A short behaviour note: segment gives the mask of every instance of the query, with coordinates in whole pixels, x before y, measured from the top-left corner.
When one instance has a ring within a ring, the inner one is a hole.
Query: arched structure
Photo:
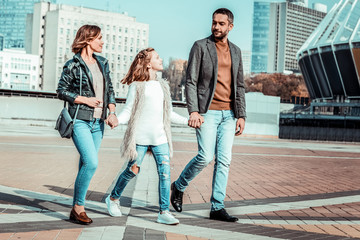
[[[314,99],[325,99],[329,100],[336,99],[360,99],[360,0],[341,0],[330,11],[298,52],[297,57],[303,75],[311,98]]]
[[[323,140],[350,141],[360,141],[360,0],[340,0],[328,13],[319,25],[310,36],[297,53],[297,59],[311,98],[311,106],[301,107],[285,113],[281,113],[279,138]]]

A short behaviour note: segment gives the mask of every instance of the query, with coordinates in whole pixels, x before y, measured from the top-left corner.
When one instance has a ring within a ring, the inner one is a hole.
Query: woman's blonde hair
[[[141,50],[135,57],[126,76],[121,80],[121,83],[130,85],[132,82],[137,81],[147,81],[150,79],[150,75],[147,67],[150,61],[152,56],[152,52],[155,51],[154,48],[148,48]]]
[[[91,41],[97,38],[101,31],[100,27],[99,27],[95,25],[83,25],[83,26],[79,28],[76,34],[76,36],[72,44],[72,52],[74,52],[76,54],[82,50],[82,49],[88,45],[88,41]]]

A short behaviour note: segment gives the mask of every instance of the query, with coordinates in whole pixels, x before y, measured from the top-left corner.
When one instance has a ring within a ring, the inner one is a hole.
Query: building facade
[[[270,2],[262,2],[254,1],[253,24],[252,45],[251,68],[251,72],[256,73],[267,72],[268,56],[268,46],[269,48],[268,39],[269,35],[270,13]]]
[[[4,36],[2,35],[0,35],[0,51],[3,51],[5,42]]]
[[[268,60],[268,65],[267,72],[280,72],[284,73],[291,72],[299,72],[299,67],[296,58],[296,53],[315,29],[325,16],[326,12],[323,12],[287,2],[281,3],[271,3],[270,10],[270,26]]]
[[[4,48],[25,48],[25,40],[26,18],[28,14],[33,12],[33,7],[34,3],[40,0],[0,0],[0,34],[4,36],[5,38]],[[56,2],[56,0],[51,0],[52,3]]]
[[[242,57],[243,67],[243,71],[244,75],[249,75],[251,72],[251,51],[243,50],[242,51]]]
[[[296,4],[300,6],[307,7],[308,7],[308,0],[287,0],[289,3]]]
[[[138,51],[148,46],[149,32],[149,24],[136,22],[136,18],[122,14],[80,7],[39,2],[34,5],[34,13],[28,16],[27,39],[31,44],[27,51],[40,56],[40,71],[41,89],[47,91],[55,91],[65,62],[72,58],[74,54],[71,51],[71,45],[75,37],[77,31],[83,24],[92,24],[97,25],[101,28],[104,42],[102,56],[106,57],[109,61],[111,75],[116,97],[126,97],[127,91],[127,86],[120,83],[121,79],[125,76],[133,59]]]
[[[39,62],[39,56],[35,55],[27,54],[24,50],[5,49],[2,51],[0,51],[0,88],[4,89],[23,90],[38,90]]]
[[[317,3],[317,9],[312,9],[307,7],[307,1],[294,1],[288,0],[285,2],[276,2],[272,3],[264,2],[254,2],[253,32],[252,59],[251,71],[255,73],[266,72],[270,73],[277,72],[285,73],[296,72],[300,72],[296,58],[296,53],[325,16],[327,11],[319,11],[319,9],[325,10],[326,6]]]

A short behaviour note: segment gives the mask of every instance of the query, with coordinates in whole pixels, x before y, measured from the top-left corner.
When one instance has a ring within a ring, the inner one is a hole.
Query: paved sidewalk
[[[208,219],[209,215],[213,162],[196,177],[184,194],[184,211],[180,213],[173,212],[180,221],[178,226],[169,226],[156,223],[158,208],[157,178],[156,166],[151,158],[145,159],[139,176],[129,183],[121,199],[123,217],[117,218],[108,216],[104,201],[126,161],[120,159],[119,148],[123,132],[107,130],[99,153],[100,159],[99,165],[88,191],[86,209],[94,223],[88,226],[76,225],[67,220],[71,208],[73,187],[78,161],[78,155],[71,141],[59,138],[54,130],[48,127],[15,127],[0,124],[0,240],[7,239],[169,239],[265,239],[360,239],[360,144],[348,143],[334,143],[251,138],[247,137],[236,138],[233,150],[233,157],[227,189],[226,206],[229,213],[237,216],[240,220],[235,223],[225,223]],[[171,165],[171,175],[172,181],[176,179],[189,160],[196,154],[197,148],[196,140],[193,134],[174,133],[174,155]]]

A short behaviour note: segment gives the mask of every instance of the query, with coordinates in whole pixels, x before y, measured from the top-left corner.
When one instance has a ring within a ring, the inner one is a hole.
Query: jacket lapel
[[[213,64],[214,73],[215,81],[215,85],[217,81],[218,65],[218,60],[217,53],[216,49],[215,42],[212,36],[210,36],[207,41],[207,48],[209,52],[211,60]]]
[[[88,79],[90,83],[89,85],[93,92],[94,92],[93,83],[93,78],[89,68],[88,68],[86,64],[82,58],[80,53],[77,53],[75,56],[80,63],[85,69],[85,71],[84,71],[87,76]]]
[[[239,64],[240,59],[233,44],[229,41],[229,45],[231,57],[232,65],[231,70],[232,68],[232,78],[235,83],[236,81],[237,75]]]

